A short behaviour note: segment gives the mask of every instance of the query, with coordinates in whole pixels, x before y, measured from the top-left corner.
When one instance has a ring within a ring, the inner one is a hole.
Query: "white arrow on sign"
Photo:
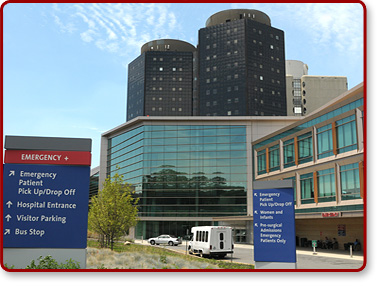
[[[259,213],[255,210],[254,213],[257,214]]]
[[[10,201],[9,200],[6,204],[8,207],[9,209],[13,203]]]
[[[257,197],[257,193],[253,193],[255,194],[253,195]]]
[[[8,214],[8,215],[4,217],[8,220],[6,221],[9,222],[9,221],[12,217]]]
[[[10,229],[5,229],[4,235],[10,234]]]
[[[257,223],[253,224],[256,226],[254,227],[258,227]]]
[[[15,171],[14,170],[10,170],[9,176],[14,176],[15,175]]]

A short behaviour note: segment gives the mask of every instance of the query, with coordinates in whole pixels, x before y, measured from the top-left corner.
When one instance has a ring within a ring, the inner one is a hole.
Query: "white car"
[[[181,243],[181,240],[178,238],[171,235],[168,235],[164,234],[154,238],[149,238],[148,241],[151,245],[167,244],[171,246],[176,245],[176,246]]]

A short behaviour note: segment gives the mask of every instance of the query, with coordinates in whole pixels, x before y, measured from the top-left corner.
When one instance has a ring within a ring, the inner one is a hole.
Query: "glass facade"
[[[284,142],[283,147],[284,165],[285,168],[288,167],[294,166],[295,164],[295,160],[294,143],[294,139],[292,139]]]
[[[318,159],[328,157],[333,155],[333,142],[332,127],[332,123],[317,129],[317,139],[318,155]]]
[[[313,150],[312,135],[311,131],[300,136],[298,136],[298,143],[297,141],[298,149],[298,163],[300,164],[312,161],[313,159]]]
[[[347,112],[348,107],[356,108],[363,100],[357,100],[353,102],[321,116],[300,125],[264,141],[258,143],[253,146],[253,150],[257,150],[255,159],[257,164],[257,175],[261,175],[266,173],[278,170],[282,168],[285,169],[295,166],[325,158],[331,157],[335,155],[358,149],[357,125],[356,118],[356,113],[335,121],[321,126],[320,125],[322,119],[328,119],[334,115],[338,116],[342,112]],[[314,128],[312,131],[307,131],[298,135],[294,134],[292,139],[283,140],[280,135],[287,137],[293,133],[297,133],[307,127],[314,127],[310,123],[317,124],[321,127]],[[266,148],[265,147],[276,141],[282,141],[282,149],[279,144]],[[284,160],[280,165],[280,156]],[[317,151],[314,157],[314,147]],[[267,148],[269,153],[267,157]],[[314,136],[316,139],[314,142]]]
[[[342,200],[359,199],[361,198],[360,193],[360,187],[359,168],[359,164],[357,163],[353,163],[355,164],[350,164],[342,166],[340,166],[340,170],[341,190]]]
[[[331,169],[322,170],[317,172],[318,188],[318,202],[321,202],[336,201],[336,194],[335,189],[336,191],[335,178],[335,172],[334,168],[329,168]]]
[[[301,214],[334,211],[341,211],[362,210],[365,190],[362,189],[365,181],[363,152],[364,152],[363,98],[359,98],[363,94],[356,94],[352,101],[342,105],[338,101],[339,107],[327,112],[322,111],[314,115],[312,119],[303,120],[299,123],[265,140],[253,142],[254,166],[254,180],[274,180],[293,179],[295,188],[294,193],[295,197],[296,213]],[[277,158],[281,158],[278,166]]]
[[[139,217],[209,217],[247,215],[247,209],[247,185],[246,126],[199,126],[195,125],[177,126],[173,125],[151,126],[142,126],[109,139],[108,160],[108,175],[112,175],[116,172],[123,175],[126,182],[132,184],[139,199]]]
[[[262,151],[257,152],[257,160],[258,170],[258,174],[263,174],[267,172],[266,169],[266,163],[267,165],[266,158],[266,149],[260,150]]]
[[[280,168],[280,158],[279,149],[279,145],[276,145],[269,148],[269,170],[272,171],[279,170]]]
[[[313,173],[309,173],[300,176],[301,194],[301,204],[306,204],[315,202],[314,201],[314,186]]]
[[[344,113],[359,107],[363,106],[363,98],[360,98],[343,106],[310,120],[307,121],[291,129],[289,129],[266,140],[264,140],[255,145],[255,149],[265,146],[269,144],[282,138],[286,137],[310,127],[323,122],[340,115]]]
[[[342,153],[356,149],[357,149],[357,145],[356,126],[355,114],[352,115],[336,122],[337,138],[337,145],[338,153]]]

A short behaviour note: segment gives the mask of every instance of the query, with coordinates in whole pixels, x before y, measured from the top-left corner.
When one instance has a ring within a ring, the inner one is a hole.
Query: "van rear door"
[[[227,247],[229,247],[226,244],[227,240],[226,242],[226,231],[224,230],[218,230],[217,233],[217,247],[219,250],[223,250]]]

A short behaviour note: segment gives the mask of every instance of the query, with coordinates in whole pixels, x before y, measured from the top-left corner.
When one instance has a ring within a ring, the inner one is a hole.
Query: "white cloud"
[[[361,52],[363,47],[363,9],[360,4],[338,3],[333,4],[331,3],[307,4],[297,12],[297,15],[305,26],[306,27],[310,27],[310,32],[315,43],[324,46],[333,45],[340,51]]]
[[[248,8],[260,10],[267,14],[271,19],[274,26],[282,30],[281,23],[285,24],[289,27],[302,31],[302,38],[311,40],[314,46],[318,49],[325,49],[331,47],[335,48],[340,52],[348,52],[352,54],[363,52],[363,7],[358,3],[286,3],[276,4],[272,3],[260,4],[245,4],[233,4],[231,8]]]
[[[81,4],[80,3],[73,5],[61,5],[53,4],[53,15],[55,22],[60,28],[62,32],[71,32],[78,31],[81,39],[85,42],[89,43],[93,42],[98,48],[113,53],[118,53],[125,56],[128,52],[128,47],[138,51],[144,43],[155,39],[169,37],[170,33],[178,28],[176,16],[170,9],[170,4],[161,4],[149,3],[151,4],[127,3],[110,4],[100,3],[89,3]]]

